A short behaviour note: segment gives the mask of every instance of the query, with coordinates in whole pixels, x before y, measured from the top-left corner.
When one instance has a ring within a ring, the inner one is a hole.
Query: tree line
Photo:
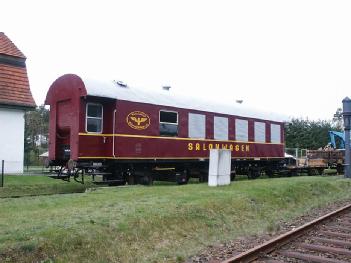
[[[32,111],[27,111],[25,114],[25,128],[24,151],[24,165],[40,165],[39,155],[47,151],[48,149],[48,141],[49,119],[49,111],[43,105],[38,107]]]
[[[329,136],[328,132],[332,130],[337,131],[342,131],[341,123],[339,119],[334,119],[333,121],[319,120],[317,121],[305,119],[293,119],[285,125],[285,136],[286,148],[318,149],[326,146],[329,142]]]

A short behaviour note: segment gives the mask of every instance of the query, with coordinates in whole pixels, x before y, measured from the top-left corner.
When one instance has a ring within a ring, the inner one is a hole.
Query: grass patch
[[[4,182],[4,187],[0,187],[0,198],[18,197],[38,195],[49,195],[53,194],[74,193],[80,193],[84,192],[87,188],[96,187],[91,182],[91,177],[86,178],[89,180],[83,185],[74,181],[68,182],[61,180],[57,180],[50,178],[46,176],[27,176],[5,175]]]
[[[319,177],[296,177],[234,182],[230,186],[211,188],[204,184],[192,184],[183,186],[163,185],[148,187],[141,186],[102,188],[80,194],[30,197],[17,199],[0,199],[0,261],[19,262],[45,261],[50,262],[182,262],[208,245],[247,235],[273,232],[278,229],[277,221],[293,219],[312,208],[323,206],[334,201],[351,197],[351,181],[338,177]]]

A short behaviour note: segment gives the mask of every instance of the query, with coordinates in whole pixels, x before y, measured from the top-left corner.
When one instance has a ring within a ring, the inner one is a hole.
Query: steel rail
[[[331,218],[342,213],[351,208],[351,204],[348,205],[329,213],[314,220],[299,227],[281,235],[266,242],[253,248],[233,257],[226,259],[220,263],[227,263],[240,262],[244,263],[249,262],[255,260],[263,254],[266,254],[271,252],[287,243],[293,239],[301,235],[306,231],[310,229],[323,221]]]

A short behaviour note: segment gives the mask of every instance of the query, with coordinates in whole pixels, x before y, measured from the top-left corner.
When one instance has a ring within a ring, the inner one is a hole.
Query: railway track
[[[304,225],[286,233],[264,243],[238,255],[223,261],[222,263],[242,262],[271,263],[296,262],[334,263],[344,263],[351,262],[351,204],[350,204],[316,219]]]

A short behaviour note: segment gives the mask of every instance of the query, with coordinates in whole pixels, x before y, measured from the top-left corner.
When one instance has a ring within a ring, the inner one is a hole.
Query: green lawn
[[[182,186],[172,185],[160,185],[149,187],[140,186],[100,188],[82,193],[72,194],[0,199],[0,262],[34,262],[38,261],[59,262],[182,262],[188,257],[209,245],[241,236],[264,233],[277,229],[277,220],[289,220],[304,213],[312,208],[323,206],[331,202],[351,197],[351,181],[336,176],[330,177],[316,177],[296,177],[233,182],[230,186],[211,188],[204,184],[191,184]]]
[[[29,176],[5,175],[4,180],[4,187],[0,188],[0,198],[9,197],[19,197],[35,195],[46,195],[64,193],[79,193],[83,192],[88,188],[95,187],[91,182],[91,177],[86,177],[87,181],[84,185],[76,182],[72,179],[70,183],[59,179],[57,180],[50,178],[46,176],[35,176],[33,175]]]

